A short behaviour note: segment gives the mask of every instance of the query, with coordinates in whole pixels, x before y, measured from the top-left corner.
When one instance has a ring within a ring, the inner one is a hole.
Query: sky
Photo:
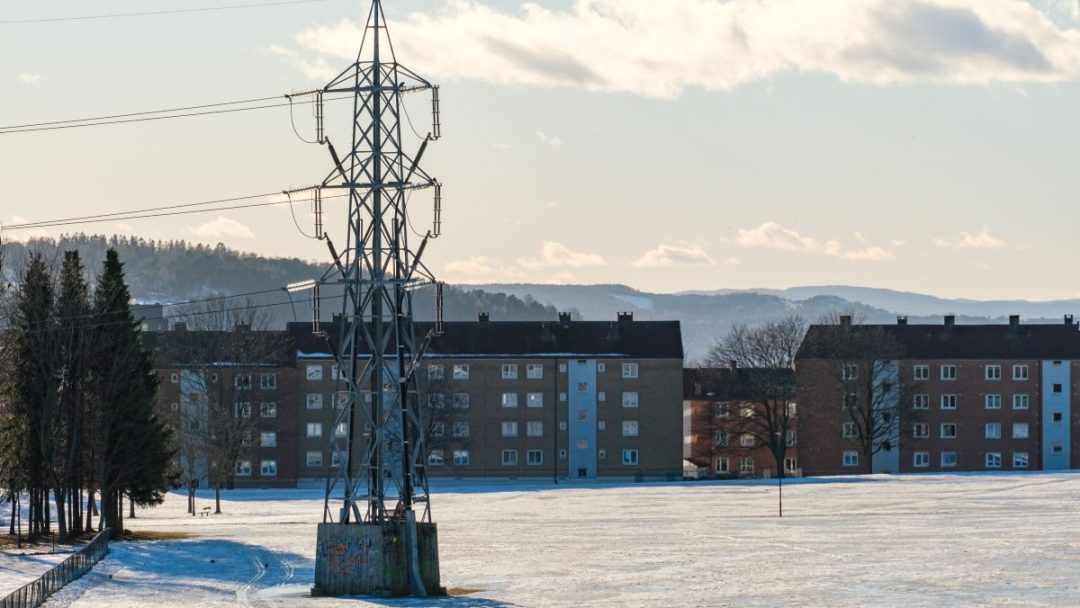
[[[1076,239],[1080,113],[1080,0],[386,0],[397,60],[440,86],[443,137],[428,148],[423,167],[443,183],[443,236],[429,246],[424,259],[440,279],[452,282],[621,283],[652,292],[832,284],[860,285],[975,299],[1080,297],[1080,281],[1072,280]],[[123,18],[0,24],[0,126],[263,97],[320,87],[355,58],[368,0],[325,0],[257,8]],[[327,151],[296,138],[287,107],[206,117],[0,136],[0,220],[8,224],[271,192],[315,184],[331,170]],[[302,236],[285,206],[85,226],[82,231],[211,243],[268,255],[330,261],[324,245]],[[0,21],[250,4],[254,0],[46,0],[26,4],[2,0]],[[408,107],[420,134],[428,131],[429,100],[413,95]],[[328,233],[344,243],[344,209],[327,206]],[[430,192],[415,197],[413,222],[423,227],[431,222]],[[298,107],[293,117],[301,136],[314,133],[309,107]],[[296,204],[297,222],[310,231],[309,206]],[[7,231],[4,238],[24,239],[41,232]],[[345,123],[329,112],[329,131]]]

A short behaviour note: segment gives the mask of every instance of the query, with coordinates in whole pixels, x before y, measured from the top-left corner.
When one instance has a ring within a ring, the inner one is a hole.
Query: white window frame
[[[277,431],[260,431],[260,447],[267,448],[277,447]]]
[[[753,457],[746,456],[748,457],[743,457],[740,461],[740,474],[753,474],[755,469],[756,463]]]
[[[518,379],[518,364],[501,364],[501,379],[506,380],[514,380]]]
[[[518,407],[518,394],[515,392],[505,392],[501,394],[501,407],[509,409]]]
[[[1013,452],[1012,457],[1012,468],[1030,468],[1030,457],[1028,452],[1024,451],[1022,452]]]
[[[237,418],[251,418],[252,414],[252,409],[251,402],[244,401],[242,402],[236,402],[234,408],[234,413]]]
[[[914,365],[912,369],[913,380],[918,381],[924,381],[929,380],[929,365]]]
[[[944,439],[956,439],[958,435],[958,427],[956,423],[941,423],[939,429],[939,438]],[[951,427],[952,432],[951,435],[946,434],[946,427]]]
[[[924,422],[913,423],[912,432],[912,437],[916,439],[927,439],[930,437],[929,424]]]
[[[637,448],[622,448],[622,464],[626,466],[637,466],[640,464],[639,451]]]
[[[622,423],[622,437],[635,437],[639,436],[639,425],[637,420],[624,420]]]
[[[531,420],[533,421],[527,421],[526,426],[526,436],[531,437],[543,437],[543,421]]]
[[[306,425],[306,437],[310,439],[323,438],[323,426],[321,422],[308,422]]]
[[[622,394],[622,407],[629,409],[639,408],[640,403],[639,400],[639,393],[636,391],[624,391]]]
[[[998,469],[1002,467],[1002,456],[1001,452],[986,452],[984,456],[984,466],[988,469]]]
[[[323,395],[320,393],[307,393],[305,403],[305,408],[308,410],[321,410],[323,407]]]
[[[252,460],[243,459],[245,460],[239,460],[236,462],[235,475],[242,477],[248,477],[252,475]]]
[[[530,392],[526,394],[526,404],[527,408],[543,408],[543,392]]]
[[[914,394],[912,408],[916,410],[930,410],[929,402],[930,404],[929,394]]]
[[[714,467],[715,472],[725,474],[730,473],[730,463],[728,457],[720,457],[715,460]]]
[[[527,466],[542,466],[544,461],[542,449],[528,449],[526,455],[527,455],[526,462]]]
[[[913,467],[918,468],[928,468],[930,464],[930,453],[927,451],[917,451],[913,453]]]
[[[1025,364],[1019,365],[1013,365],[1012,372],[1012,379],[1016,381],[1025,381],[1029,379],[1029,366]]]
[[[469,450],[465,449],[455,449],[453,452],[453,462],[452,460],[454,466],[468,466],[470,458],[469,457]]]
[[[1028,410],[1030,407],[1030,399],[1029,395],[1025,393],[1015,394],[1014,393],[1012,401],[1012,410]]]
[[[277,387],[277,374],[272,372],[260,374],[260,389],[265,390],[275,390]]]
[[[308,381],[318,381],[323,379],[323,365],[316,365],[310,364],[306,366],[306,376],[305,376]]]
[[[1030,436],[1030,428],[1029,423],[1023,422],[1014,422],[1012,425],[1011,435],[1013,439],[1028,439]]]
[[[1001,439],[1002,435],[1001,422],[987,422],[984,426],[984,439]]]
[[[852,450],[845,450],[842,455],[842,466],[848,468],[859,467],[859,452]]]
[[[849,439],[857,438],[858,434],[858,431],[856,423],[852,421],[846,421],[842,423],[842,438]]]
[[[468,410],[470,407],[471,398],[469,392],[454,392],[452,399],[453,407],[457,409]]]
[[[757,444],[756,439],[752,433],[741,433],[739,437],[739,446],[745,448],[752,448]]]
[[[251,373],[238,373],[234,375],[234,388],[240,390],[251,390],[252,386],[251,381]]]
[[[984,380],[989,381],[1000,381],[1002,378],[1002,366],[998,364],[994,364],[992,365],[986,365],[984,369]]]
[[[445,466],[445,455],[443,449],[433,449],[429,452],[427,462],[428,466],[438,467]]]
[[[266,459],[260,461],[260,476],[265,477],[277,477],[277,463],[276,459]]]
[[[858,378],[858,365],[852,364],[843,364],[841,373],[842,379],[846,381],[855,380]]]
[[[323,452],[320,450],[308,450],[305,454],[305,464],[307,468],[321,468],[323,465]]]
[[[940,380],[947,381],[956,381],[958,374],[958,369],[956,365],[940,365]]]
[[[470,377],[470,366],[467,364],[455,364],[453,367],[453,380],[468,380]]]
[[[436,364],[429,364],[427,367],[427,376],[429,380],[440,380],[444,378],[444,366]]]
[[[454,421],[452,427],[452,436],[458,438],[470,437],[470,423],[467,421]]]
[[[503,449],[501,455],[501,462],[502,466],[519,466],[519,455],[517,449]]]
[[[958,399],[956,394],[942,394],[939,401],[941,410],[945,410],[952,411],[957,409],[957,403]]]
[[[638,363],[622,363],[622,379],[635,379],[639,377],[639,372],[640,372]]]
[[[730,417],[730,403],[725,401],[713,403],[713,409],[714,417],[720,419],[726,419]]]
[[[984,398],[984,408],[988,410],[1000,410],[1002,405],[1002,398],[1000,394],[987,394]]]
[[[518,437],[518,421],[501,421],[501,437]]]
[[[536,380],[543,379],[544,375],[544,368],[543,364],[537,363],[530,363],[526,365],[526,379],[531,379]]]
[[[940,456],[940,468],[953,468],[957,466],[957,453],[954,451],[943,451]]]
[[[722,429],[715,430],[713,439],[714,441],[714,447],[727,447],[730,442],[730,434],[726,429]]]
[[[277,418],[277,402],[260,402],[260,418]]]

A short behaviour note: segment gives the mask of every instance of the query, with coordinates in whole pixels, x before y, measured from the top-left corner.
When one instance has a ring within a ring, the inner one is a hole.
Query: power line
[[[241,9],[245,9],[325,2],[329,0],[282,0],[282,1],[237,5],[229,5],[183,9],[172,9],[168,10],[121,13],[45,18],[37,18],[14,20],[6,20],[0,21],[0,25],[26,24],[56,22],[64,22],[136,17],[220,11]]]
[[[279,99],[280,95],[268,97],[222,102],[175,108],[110,115],[77,119],[73,119],[5,126],[0,127],[0,131],[35,127],[50,126],[69,123],[88,122],[148,115],[187,111],[232,105],[264,102]]]

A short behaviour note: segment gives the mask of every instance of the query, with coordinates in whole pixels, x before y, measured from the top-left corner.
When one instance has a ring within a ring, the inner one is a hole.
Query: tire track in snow
[[[254,550],[251,555],[251,560],[256,570],[255,575],[237,589],[236,594],[237,605],[242,606],[253,606],[250,597],[252,591],[260,580],[266,575],[268,569],[258,550]]]

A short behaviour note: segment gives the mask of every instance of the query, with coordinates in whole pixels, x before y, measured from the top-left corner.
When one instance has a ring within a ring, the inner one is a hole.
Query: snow
[[[12,548],[0,552],[0,597],[3,597],[43,574],[71,554],[71,548],[57,548],[57,553],[50,553],[47,549],[43,551],[39,548],[26,550]]]
[[[606,606],[827,606],[831,608],[866,606],[1076,606],[1080,592],[1080,473],[1055,473],[876,476],[788,481],[783,489],[785,518],[776,518],[776,482],[698,482],[655,484],[559,484],[503,481],[447,483],[433,490],[433,507],[439,533],[443,585],[477,591],[450,599],[373,601],[307,597],[313,576],[315,528],[323,510],[320,490],[236,490],[226,493],[222,515],[194,518],[184,514],[185,497],[171,494],[163,506],[141,512],[131,528],[189,532],[199,536],[188,540],[113,544],[112,553],[89,574],[61,591],[46,605],[84,607],[187,606]],[[199,495],[199,508],[211,505],[212,494]]]

